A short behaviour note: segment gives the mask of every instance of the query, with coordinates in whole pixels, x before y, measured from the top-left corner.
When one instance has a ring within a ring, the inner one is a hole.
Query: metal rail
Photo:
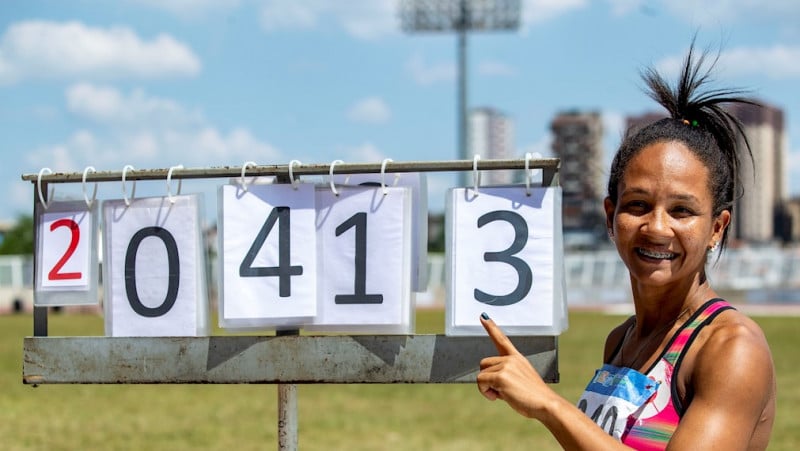
[[[439,161],[428,161],[386,162],[385,173],[415,172],[472,171],[474,162],[470,160],[443,160]],[[223,167],[173,169],[171,177],[175,179],[241,177],[242,166],[225,166]],[[477,161],[477,170],[525,169],[526,159],[489,159]],[[344,163],[336,164],[334,169],[337,174],[380,173],[383,163]],[[247,176],[270,176],[289,177],[289,163],[280,165],[261,165],[249,166],[246,170]],[[126,180],[157,180],[166,179],[170,168],[164,169],[132,169],[125,173]],[[295,175],[327,175],[330,171],[330,163],[322,164],[294,164],[291,172]],[[42,183],[80,183],[83,179],[83,172],[42,174],[41,179]],[[86,173],[86,182],[122,181],[123,171],[101,171]],[[529,159],[529,169],[543,169],[546,175],[558,170],[560,160],[556,158]],[[21,175],[22,180],[36,183],[40,176],[35,173]]]
[[[455,337],[421,334],[417,335],[288,336],[138,337],[25,337],[24,342],[23,381],[27,384],[99,384],[252,383],[275,384],[320,383],[474,383],[481,359],[497,353],[492,342],[486,337]],[[557,382],[559,377],[557,365],[557,338],[552,336],[510,337],[515,345],[529,360],[547,382]]]

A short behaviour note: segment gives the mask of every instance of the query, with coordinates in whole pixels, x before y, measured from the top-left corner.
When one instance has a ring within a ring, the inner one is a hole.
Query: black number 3
[[[518,284],[512,292],[504,295],[494,295],[486,293],[478,289],[474,289],[474,296],[477,301],[486,304],[498,306],[505,306],[515,304],[526,297],[532,286],[532,273],[530,267],[521,258],[514,256],[525,247],[528,237],[528,227],[524,217],[514,212],[503,210],[499,210],[484,214],[477,221],[478,229],[491,222],[501,220],[510,223],[514,230],[514,240],[510,247],[503,251],[484,253],[484,262],[502,262],[511,265],[516,271],[518,275]]]

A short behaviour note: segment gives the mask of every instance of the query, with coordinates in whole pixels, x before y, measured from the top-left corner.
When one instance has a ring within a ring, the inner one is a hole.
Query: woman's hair
[[[718,57],[713,60],[707,70],[703,69],[707,54],[703,53],[695,60],[694,45],[692,41],[676,86],[672,88],[656,70],[649,68],[643,71],[642,76],[649,90],[648,95],[666,108],[670,116],[652,123],[637,130],[628,130],[611,164],[607,190],[608,197],[613,204],[617,204],[619,184],[630,162],[643,148],[652,144],[672,141],[682,143],[702,161],[709,173],[709,187],[713,201],[713,217],[725,210],[733,211],[734,202],[740,195],[739,169],[741,165],[739,143],[743,142],[748,155],[753,162],[752,153],[741,123],[734,115],[722,108],[723,103],[736,103],[760,106],[757,102],[740,96],[746,92],[736,89],[702,89],[711,81],[710,76]],[[719,244],[723,250],[727,239],[727,228]],[[740,142],[738,136],[743,138]]]

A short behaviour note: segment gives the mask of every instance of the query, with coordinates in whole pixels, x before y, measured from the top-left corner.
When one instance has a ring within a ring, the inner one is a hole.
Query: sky
[[[34,186],[20,178],[46,167],[54,171],[82,172],[88,166],[103,170],[167,168],[181,164],[187,167],[240,166],[248,160],[259,164],[328,163],[338,158],[347,162],[457,160],[457,40],[453,33],[409,33],[401,30],[397,0],[70,0],[2,0],[0,8],[0,168],[0,220],[32,214]],[[745,88],[762,101],[784,110],[789,145],[788,166],[789,193],[800,196],[800,2],[793,0],[707,0],[703,2],[648,0],[522,0],[521,28],[514,31],[471,33],[468,38],[467,63],[468,106],[496,108],[514,121],[516,157],[532,151],[551,156],[549,124],[557,113],[570,110],[601,111],[605,126],[605,150],[608,160],[618,144],[625,116],[660,110],[645,94],[638,74],[648,65],[673,75],[695,35],[698,48],[719,52],[715,86]],[[428,174],[429,210],[442,210],[446,189],[457,184],[457,173]],[[214,188],[226,180],[185,181],[182,193],[205,192],[209,217],[215,216]],[[98,199],[122,198],[120,183],[106,182],[99,185]],[[137,195],[165,195],[164,182],[138,182]],[[81,184],[57,185],[56,196],[83,198]]]

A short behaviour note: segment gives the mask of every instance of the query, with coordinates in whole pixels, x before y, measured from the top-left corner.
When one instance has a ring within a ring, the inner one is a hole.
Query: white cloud
[[[780,44],[769,47],[762,48],[750,47],[741,47],[723,51],[715,69],[727,76],[750,77],[767,77],[773,79],[791,79],[800,78],[800,46],[793,47]],[[678,74],[682,66],[684,56],[669,56],[661,60],[655,66],[666,76]]]
[[[496,76],[505,77],[517,75],[517,71],[514,67],[502,62],[494,61],[481,61],[478,66],[478,73],[487,76]]]
[[[391,116],[391,112],[387,104],[379,97],[366,97],[359,101],[350,108],[347,113],[347,117],[354,122],[359,122],[375,124],[384,123],[389,120]]]
[[[199,60],[189,48],[168,34],[160,34],[149,40],[144,40],[128,27],[95,28],[77,22],[25,21],[11,25],[0,39],[0,83],[11,83],[25,79],[89,77],[94,78],[151,78],[192,76],[199,73],[201,65]]]
[[[331,20],[344,29],[349,35],[361,39],[373,39],[399,32],[395,0],[353,0],[336,2],[323,0],[267,0],[262,3],[260,14],[260,22],[263,29],[270,31],[298,29],[305,30],[313,29],[326,20]]]
[[[137,168],[165,168],[177,163],[190,167],[202,167],[226,165],[239,165],[248,160],[261,162],[286,160],[278,149],[256,137],[247,128],[235,127],[226,132],[208,123],[201,113],[190,109],[173,100],[152,96],[141,90],[124,93],[112,87],[101,87],[84,83],[71,86],[66,91],[67,109],[79,119],[88,119],[92,126],[97,121],[103,126],[95,130],[78,130],[63,142],[36,149],[27,154],[27,161],[35,167],[47,166],[60,171],[78,171],[89,165],[101,170],[113,170],[130,164]]]
[[[137,89],[126,95],[112,87],[102,86],[86,83],[81,83],[70,86],[66,91],[67,105],[69,111],[79,116],[103,123],[126,126],[149,124],[155,126],[185,126],[189,124],[196,124],[202,122],[202,115],[197,111],[188,110],[174,101],[149,95],[141,89]]]
[[[769,48],[747,48],[743,47],[726,51],[722,55],[720,63],[723,67],[719,70],[732,75],[747,76],[756,76],[760,75],[775,79],[789,79],[800,78],[800,46],[791,47],[779,44]]]
[[[421,55],[415,54],[410,58],[406,64],[406,69],[410,74],[415,82],[422,85],[430,85],[439,82],[447,82],[455,80],[456,76],[456,70],[455,65],[451,62],[447,63],[429,64],[425,62]]]
[[[522,18],[523,26],[532,25],[549,21],[567,13],[576,10],[584,8],[589,6],[589,0],[524,0],[522,7]]]
[[[380,149],[370,142],[366,142],[357,146],[344,148],[345,161],[374,162],[378,162],[382,161],[387,157]]]
[[[716,25],[734,23],[742,20],[751,21],[768,21],[776,25],[783,24],[789,24],[795,26],[800,17],[800,3],[795,0],[707,0],[702,2],[662,1],[660,8],[664,8],[673,14],[692,24],[707,25]]]
[[[645,0],[605,0],[610,4],[612,11],[613,15],[619,16],[627,14],[633,11],[636,11],[645,6]]]
[[[162,10],[183,18],[190,18],[210,15],[232,10],[239,6],[241,0],[127,0],[130,2],[153,8]]]

